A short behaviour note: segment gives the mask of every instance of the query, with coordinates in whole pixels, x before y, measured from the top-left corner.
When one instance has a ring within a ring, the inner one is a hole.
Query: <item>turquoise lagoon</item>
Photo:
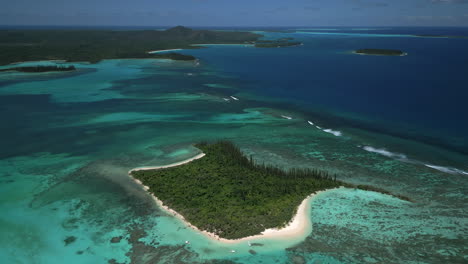
[[[0,172],[0,258],[5,263],[155,263],[466,263],[467,212],[466,207],[468,156],[455,146],[463,146],[466,138],[448,130],[435,131],[431,136],[445,134],[444,142],[416,138],[422,129],[435,130],[423,126],[402,126],[416,116],[397,121],[395,113],[386,113],[378,118],[353,105],[337,107],[326,102],[337,92],[320,80],[314,89],[323,90],[321,99],[317,93],[307,103],[274,86],[273,81],[302,75],[305,83],[313,81],[295,64],[288,64],[295,73],[285,73],[285,60],[302,56],[323,63],[326,55],[335,63],[352,61],[361,68],[363,57],[346,54],[344,47],[323,48],[324,43],[342,41],[349,44],[358,41],[390,41],[382,40],[290,33],[305,43],[304,47],[265,50],[241,46],[211,46],[206,49],[183,51],[198,56],[200,63],[145,59],[139,60],[107,60],[96,64],[73,63],[79,70],[74,73],[39,74],[0,74],[0,93],[2,125]],[[225,244],[212,240],[185,226],[181,221],[158,208],[149,195],[128,177],[128,171],[135,167],[167,164],[190,158],[200,152],[190,145],[199,140],[229,139],[237,143],[245,153],[253,155],[255,159],[285,167],[315,167],[335,173],[345,182],[370,184],[409,197],[415,202],[407,202],[382,194],[351,189],[337,189],[322,193],[310,203],[311,232],[295,240],[251,240],[256,246],[249,247],[247,243]],[[380,125],[397,124],[388,134],[355,121]],[[307,97],[312,96],[296,88],[297,82],[288,87],[289,91]],[[397,62],[382,57],[385,67]],[[403,59],[410,65],[418,64],[408,56]],[[442,41],[414,38],[414,41]],[[40,62],[50,64],[65,64],[61,62]],[[401,136],[404,131],[408,127],[408,136]],[[330,131],[341,131],[338,137]],[[346,77],[338,71],[339,78]]]

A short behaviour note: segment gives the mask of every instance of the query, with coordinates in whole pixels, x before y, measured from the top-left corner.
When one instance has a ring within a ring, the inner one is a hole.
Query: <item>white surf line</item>
[[[323,131],[327,133],[333,134],[333,135],[338,137],[342,136],[342,132],[340,131],[329,129],[323,129],[320,127],[316,125],[315,126],[316,128]],[[314,123],[311,121],[307,121],[310,125],[314,126]]]
[[[292,118],[293,117],[282,115],[280,116],[286,119],[291,120]]]
[[[239,99],[233,96],[230,96],[231,98],[237,101],[239,100]]]
[[[333,134],[334,136],[338,136],[336,137],[342,136],[342,132],[340,131],[329,129],[323,129],[325,130],[321,130],[327,133]]]
[[[227,101],[231,101],[230,100],[229,98],[223,98],[223,100]]]
[[[448,167],[439,166],[427,164],[423,164],[427,167],[443,172],[451,174],[461,174],[468,175],[468,172],[454,168]]]
[[[371,146],[363,146],[362,148],[367,151],[369,152],[376,153],[381,155],[399,160],[407,160],[407,156],[405,155],[404,154],[391,152],[383,148],[375,148]]]
[[[404,162],[409,163],[420,165],[423,165],[429,168],[450,174],[459,174],[468,175],[468,172],[455,168],[451,167],[437,166],[438,165],[427,164],[423,162],[417,160],[409,159],[406,155],[401,153],[391,152],[383,148],[375,148],[371,146],[358,146],[369,152],[375,153],[394,159]]]

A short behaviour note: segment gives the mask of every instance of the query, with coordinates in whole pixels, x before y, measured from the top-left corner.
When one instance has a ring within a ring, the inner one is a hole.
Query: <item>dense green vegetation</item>
[[[232,32],[201,30],[194,30],[179,26],[163,31],[151,30],[118,31],[108,30],[0,30],[0,65],[23,61],[48,60],[87,61],[95,63],[103,59],[132,58],[155,58],[162,55],[148,54],[148,51],[181,48],[187,49],[194,48],[191,44],[201,44],[205,43],[222,44],[230,43],[237,44],[250,43],[257,40],[261,35],[248,32]]]
[[[77,69],[72,65],[70,66],[43,66],[39,65],[37,66],[17,67],[8,68],[4,69],[0,69],[0,72],[5,71],[12,71],[27,72],[34,73],[47,72],[66,71],[73,71]]]
[[[202,150],[207,156],[180,166],[165,169],[133,171],[132,176],[150,187],[149,191],[153,193],[168,206],[183,215],[189,222],[203,230],[215,233],[225,238],[232,239],[244,237],[260,233],[266,228],[272,228],[282,226],[291,220],[299,204],[309,195],[317,191],[347,185],[336,180],[336,177],[321,171],[310,169],[294,169],[287,171],[282,170],[276,167],[256,163],[250,158],[245,157],[238,148],[229,142],[223,141],[213,144],[197,144],[196,147]]]
[[[172,52],[168,52],[170,53],[159,53],[153,54],[153,57],[156,58],[165,59],[180,60],[185,61],[196,60],[196,58],[194,56],[190,55],[186,55],[178,53]]]
[[[395,56],[399,56],[404,55],[404,52],[399,50],[381,49],[359,49],[354,52],[358,54],[373,55],[378,55]]]

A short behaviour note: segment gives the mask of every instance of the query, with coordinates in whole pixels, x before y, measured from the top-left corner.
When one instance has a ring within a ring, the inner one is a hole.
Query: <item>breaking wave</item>
[[[338,137],[341,136],[342,136],[342,132],[340,131],[329,129],[323,129],[323,128],[319,126],[314,124],[312,121],[308,120],[307,122],[311,125],[316,127],[318,129],[323,131],[327,133],[333,134],[333,135]]]
[[[468,172],[454,168],[448,167],[439,166],[427,164],[423,164],[427,167],[447,173],[452,174],[461,174],[468,175]]]
[[[388,151],[387,150],[382,148],[382,149],[375,148],[371,146],[364,146],[363,149],[369,152],[377,153],[388,157],[397,159],[402,160],[408,160],[406,155],[400,153],[396,153]]]
[[[403,162],[422,165],[445,173],[451,174],[455,174],[468,175],[468,172],[455,168],[451,167],[437,166],[438,165],[427,164],[417,160],[408,159],[406,155],[399,153],[391,152],[385,149],[381,148],[382,149],[375,148],[371,146],[363,146],[362,148],[367,151],[370,152],[377,153],[384,156],[399,160]]]
[[[323,129],[323,131],[334,135],[338,137],[338,136],[342,136],[342,132],[330,129]]]

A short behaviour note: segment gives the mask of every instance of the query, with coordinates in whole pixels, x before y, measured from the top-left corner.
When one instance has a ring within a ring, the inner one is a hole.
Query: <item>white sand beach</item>
[[[167,49],[165,50],[161,50],[151,51],[147,52],[150,54],[159,53],[171,51],[179,51],[184,49]]]
[[[189,159],[175,163],[170,164],[168,165],[160,166],[142,167],[136,168],[129,171],[129,174],[134,171],[147,170],[160,169],[172,167],[178,166],[184,164],[185,164],[194,160],[199,159],[205,156],[204,152],[199,154]]]

